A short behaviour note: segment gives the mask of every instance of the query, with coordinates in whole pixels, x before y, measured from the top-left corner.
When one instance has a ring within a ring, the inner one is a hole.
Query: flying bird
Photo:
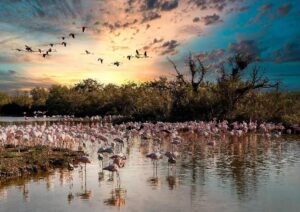
[[[45,56],[49,56],[48,51],[42,55],[44,59],[45,58],[47,57]]]
[[[83,26],[82,28],[82,32],[86,32],[85,31],[87,27]]]
[[[75,34],[74,33],[70,33],[69,36],[73,38],[74,40],[75,38]]]
[[[66,42],[62,42],[61,45],[63,45],[65,48],[67,45],[67,43]]]
[[[32,48],[26,45],[25,46],[25,50],[28,52],[33,52]]]
[[[117,61],[112,64],[118,67],[121,65],[121,62]]]
[[[92,54],[94,53],[89,52],[91,51],[85,50],[85,52],[87,55]]]
[[[132,55],[128,55],[127,58],[129,60],[130,60],[134,57]]]
[[[144,57],[147,58],[149,57],[147,53],[147,51],[144,52]]]
[[[103,63],[103,59],[102,58],[98,58],[98,61],[102,62],[100,63],[102,64]]]

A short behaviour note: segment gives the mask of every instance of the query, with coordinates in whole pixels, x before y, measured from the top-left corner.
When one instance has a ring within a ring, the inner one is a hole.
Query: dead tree
[[[168,57],[167,60],[168,58],[168,60],[172,65],[176,73],[176,78],[178,82],[185,84],[186,82],[183,75],[178,69],[176,64]]]
[[[194,93],[196,93],[197,92],[199,87],[203,81],[205,76],[208,71],[208,67],[206,67],[199,57],[193,57],[193,56],[190,52],[187,62],[187,64],[189,68],[189,74],[191,75],[190,82],[186,82],[188,81],[184,78],[184,76],[178,69],[175,63],[169,58],[168,57],[169,62],[173,65],[174,70],[175,70],[177,75],[176,76],[178,82],[185,84],[190,83],[192,87]]]
[[[245,96],[252,91],[267,88],[277,88],[279,83],[270,83],[268,78],[259,73],[260,68],[256,65],[250,66],[255,61],[253,56],[249,55],[236,54],[228,59],[229,70],[225,68],[224,63],[220,68],[220,77],[218,78],[217,91],[220,97],[223,101],[221,102],[223,109],[223,115],[233,110],[238,102]],[[243,79],[243,74],[248,71],[252,71],[247,79]]]

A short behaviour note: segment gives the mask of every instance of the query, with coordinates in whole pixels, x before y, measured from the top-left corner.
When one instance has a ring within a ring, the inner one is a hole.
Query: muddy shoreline
[[[17,146],[7,145],[2,149],[0,151],[0,183],[7,180],[19,177],[30,176],[40,173],[44,173],[51,172],[55,169],[59,168],[73,170],[73,167],[77,165],[80,161],[80,157],[84,156],[86,154],[82,151],[74,151],[67,149],[58,148],[54,148],[46,146],[37,146],[31,147]]]

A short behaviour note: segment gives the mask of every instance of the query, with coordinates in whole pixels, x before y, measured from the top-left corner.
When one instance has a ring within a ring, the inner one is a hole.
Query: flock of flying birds
[[[60,41],[56,43],[50,43],[43,46],[49,46],[49,48],[47,50],[39,48],[34,49],[33,47],[27,45],[26,44],[24,49],[19,48],[13,49],[19,52],[34,53],[38,53],[44,58],[48,57],[51,53],[56,52],[56,50],[52,48],[57,45],[61,45],[62,46],[67,47],[67,43],[66,41],[68,38],[75,39],[77,35],[78,34],[73,33],[69,33],[69,35],[60,37],[61,41]],[[134,58],[140,59],[143,58],[149,58],[149,57],[146,50],[144,53],[140,53],[139,49],[138,51],[137,49],[135,52],[135,55],[127,55],[126,57],[129,61],[133,59]],[[118,67],[122,64],[120,61],[116,61],[111,64]],[[104,59],[100,57],[96,60],[99,62],[103,65]],[[88,27],[84,26],[82,26],[81,29],[82,33],[84,33]],[[85,50],[84,54],[88,55],[92,55],[93,53],[87,50]]]

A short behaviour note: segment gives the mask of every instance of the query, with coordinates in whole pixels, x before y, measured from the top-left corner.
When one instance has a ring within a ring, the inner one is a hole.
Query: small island
[[[1,151],[0,158],[0,182],[17,177],[28,176],[43,172],[50,172],[57,168],[63,168],[67,169],[72,170],[74,165],[78,164],[80,157],[84,155],[84,152],[80,151],[73,151],[68,149],[58,148],[54,148],[47,146],[39,145],[31,147],[16,146],[10,145],[5,145]]]

